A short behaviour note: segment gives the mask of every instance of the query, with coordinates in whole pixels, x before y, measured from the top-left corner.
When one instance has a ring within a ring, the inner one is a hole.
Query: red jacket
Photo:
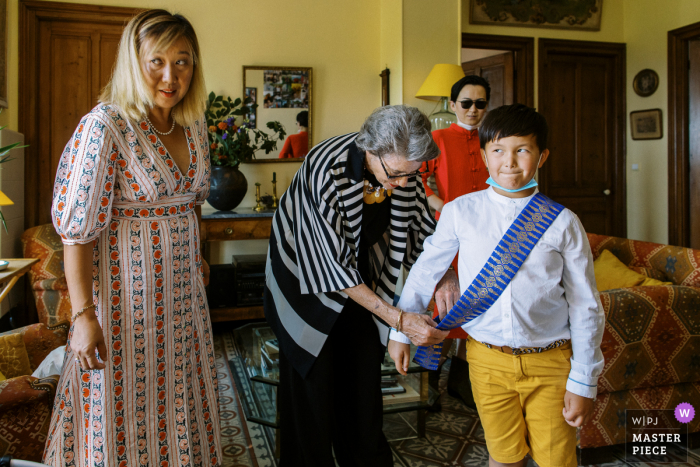
[[[438,191],[437,195],[446,203],[466,194],[488,188],[485,182],[489,176],[487,168],[481,157],[478,130],[468,130],[456,124],[452,124],[449,128],[433,131],[433,138],[440,150],[440,155],[435,159],[423,164],[422,170],[429,170],[429,173],[422,175],[427,197],[436,194],[427,186],[427,178],[434,172]],[[453,339],[458,338],[465,339],[468,335],[460,328],[456,328],[448,333],[448,338]],[[452,264],[458,274],[458,255],[456,255]],[[440,218],[440,213],[436,213],[436,219]],[[433,314],[437,317],[437,306]]]
[[[305,156],[308,152],[308,133],[304,131],[288,136],[280,153],[279,158],[300,158]]]
[[[433,131],[433,137],[440,150],[440,154],[437,158],[423,164],[422,170],[429,170],[429,173],[422,175],[427,197],[435,194],[427,185],[427,178],[434,172],[440,198],[446,203],[463,195],[488,188],[485,182],[489,176],[488,171],[481,157],[478,130],[467,130],[456,124],[452,124],[449,128]],[[439,220],[439,212],[436,216]]]

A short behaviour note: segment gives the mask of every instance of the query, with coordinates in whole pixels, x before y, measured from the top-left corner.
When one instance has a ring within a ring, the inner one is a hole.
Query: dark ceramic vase
[[[222,211],[227,211],[232,210],[240,204],[246,194],[248,186],[245,176],[236,168],[225,166],[211,166],[211,179],[210,194],[207,200],[215,209]]]

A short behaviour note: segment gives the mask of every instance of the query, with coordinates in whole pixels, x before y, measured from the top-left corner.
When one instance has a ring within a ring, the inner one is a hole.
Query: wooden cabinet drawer
[[[202,224],[202,241],[250,240],[253,239],[269,239],[271,231],[272,218],[265,218],[255,219],[247,218],[242,220],[226,219],[221,220],[207,219]]]

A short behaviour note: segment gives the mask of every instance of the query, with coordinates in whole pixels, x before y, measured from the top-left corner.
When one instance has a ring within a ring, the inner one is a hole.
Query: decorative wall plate
[[[653,94],[657,90],[659,83],[659,76],[653,69],[644,69],[638,72],[633,81],[634,92],[643,97],[647,97]]]

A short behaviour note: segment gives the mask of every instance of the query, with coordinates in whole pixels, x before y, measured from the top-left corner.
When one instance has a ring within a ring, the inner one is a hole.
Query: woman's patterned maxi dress
[[[66,245],[95,241],[93,268],[93,294],[107,349],[106,370],[82,371],[73,354],[69,351],[57,391],[43,462],[52,466],[220,466],[221,455],[216,373],[211,329],[202,276],[197,222],[193,208],[208,196],[210,172],[206,123],[204,118],[185,128],[190,154],[190,166],[182,174],[155,133],[145,121],[133,124],[121,116],[114,106],[97,105],[81,122],[64,151],[57,170],[52,211],[54,225]]]

